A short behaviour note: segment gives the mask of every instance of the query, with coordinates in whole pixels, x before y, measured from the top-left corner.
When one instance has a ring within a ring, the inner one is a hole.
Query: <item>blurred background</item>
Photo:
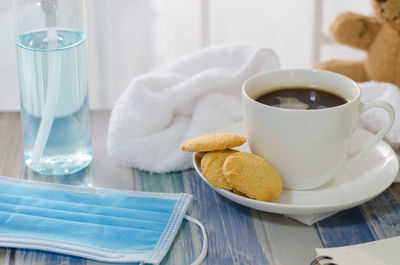
[[[311,67],[316,61],[334,58],[341,59],[360,59],[366,56],[364,52],[333,43],[328,34],[329,25],[340,12],[349,11],[367,15],[373,14],[368,0],[282,0],[278,1],[266,0],[89,0],[81,0],[86,2],[86,23],[90,105],[92,109],[111,109],[117,99],[135,76],[153,71],[158,71],[180,57],[206,46],[228,43],[252,44],[272,48],[280,58],[282,68],[298,68]],[[0,110],[19,110],[19,98],[13,17],[13,0],[1,0],[0,6]]]

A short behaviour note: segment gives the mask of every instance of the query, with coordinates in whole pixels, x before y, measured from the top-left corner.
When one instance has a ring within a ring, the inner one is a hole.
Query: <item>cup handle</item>
[[[361,147],[357,150],[350,153],[347,161],[349,162],[353,160],[357,159],[360,157],[372,147],[380,140],[382,139],[391,128],[394,122],[394,120],[395,116],[393,107],[388,103],[387,102],[379,101],[369,101],[367,102],[360,102],[360,106],[359,115],[360,117],[363,113],[372,108],[379,108],[384,109],[387,113],[389,117],[389,121],[387,123],[377,134]]]

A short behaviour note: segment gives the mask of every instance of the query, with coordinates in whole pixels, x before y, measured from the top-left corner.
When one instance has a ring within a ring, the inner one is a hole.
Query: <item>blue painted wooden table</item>
[[[48,177],[35,174],[24,166],[21,159],[22,150],[20,122],[18,113],[0,113],[0,175],[24,178],[26,179],[95,187],[163,192],[184,192],[193,194],[194,200],[188,213],[202,222],[208,231],[209,239],[209,249],[204,264],[274,264],[279,265],[308,264],[315,256],[315,248],[340,246],[372,241],[400,235],[400,184],[394,184],[378,197],[358,207],[343,211],[311,226],[304,225],[280,215],[257,211],[236,204],[217,194],[202,181],[194,170],[164,174],[157,174],[121,167],[107,157],[106,148],[107,126],[110,112],[102,111],[92,113],[92,122],[94,157],[92,164],[87,170],[71,176],[57,177]],[[53,253],[31,250],[0,248],[0,264],[26,265],[35,264],[80,264],[104,264],[95,261]],[[202,236],[198,228],[184,222],[170,250],[162,264],[189,264],[200,253]]]

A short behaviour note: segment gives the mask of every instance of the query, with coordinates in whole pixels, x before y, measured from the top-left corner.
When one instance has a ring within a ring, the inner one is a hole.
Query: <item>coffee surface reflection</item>
[[[321,109],[333,107],[341,105],[349,102],[344,98],[338,95],[322,90],[316,88],[302,87],[289,87],[287,88],[280,88],[276,90],[270,91],[255,98],[256,101],[263,104],[281,108],[292,109],[310,110],[315,109]]]

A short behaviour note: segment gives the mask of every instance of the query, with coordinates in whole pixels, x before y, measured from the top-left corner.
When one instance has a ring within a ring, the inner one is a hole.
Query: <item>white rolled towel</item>
[[[199,50],[177,61],[165,70],[140,76],[135,78],[117,101],[110,117],[108,137],[108,154],[120,164],[154,172],[163,172],[183,170],[193,167],[190,153],[181,152],[180,146],[184,141],[193,137],[208,133],[217,128],[242,119],[241,96],[241,88],[244,81],[254,74],[279,68],[279,60],[277,55],[270,49],[260,47],[241,45],[222,45]]]

